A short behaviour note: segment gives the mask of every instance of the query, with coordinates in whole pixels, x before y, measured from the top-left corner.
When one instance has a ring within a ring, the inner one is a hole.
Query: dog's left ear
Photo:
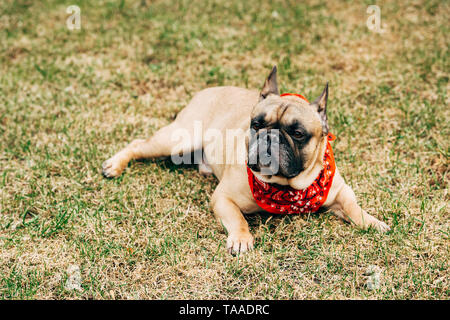
[[[269,94],[274,94],[279,95],[279,93],[277,83],[277,67],[273,65],[273,68],[267,79],[266,79],[263,87],[260,93],[260,97],[259,101],[261,101],[265,99]]]
[[[328,134],[329,129],[328,125],[328,121],[326,112],[328,95],[328,81],[322,93],[311,105],[316,108],[320,116],[321,121],[322,125],[322,128],[324,135]]]

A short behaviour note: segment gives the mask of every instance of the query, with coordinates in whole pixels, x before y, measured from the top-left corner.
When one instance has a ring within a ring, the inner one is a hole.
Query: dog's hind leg
[[[212,169],[209,165],[206,160],[203,156],[203,152],[202,152],[198,166],[199,172],[201,174],[207,176],[213,174],[213,170]]]
[[[107,177],[116,177],[120,175],[131,159],[147,159],[174,156],[181,154],[187,155],[191,153],[195,150],[202,150],[202,145],[203,125],[210,122],[210,117],[211,110],[216,102],[215,94],[217,89],[205,89],[195,95],[186,107],[180,111],[174,122],[169,125],[158,130],[153,136],[146,140],[140,139],[135,140],[126,147],[107,160],[103,164],[103,174]],[[187,158],[183,158],[185,164]]]
[[[148,139],[136,139],[126,146],[126,147],[104,162],[102,166],[103,176],[110,178],[116,177],[121,174],[131,160],[136,159],[148,159],[165,157],[173,155],[187,154],[192,152],[195,149],[201,148],[201,136],[197,138],[192,127],[188,129],[184,128],[175,121],[175,122],[157,131],[153,136]]]

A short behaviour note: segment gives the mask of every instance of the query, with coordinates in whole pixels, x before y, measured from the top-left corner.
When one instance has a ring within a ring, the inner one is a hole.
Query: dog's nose
[[[260,130],[257,135],[253,137],[249,144],[248,157],[248,167],[254,171],[260,172],[264,168],[273,167],[277,167],[278,161],[279,160],[275,158],[279,156],[279,143],[280,139],[278,130],[271,129],[269,130]]]
[[[269,166],[277,160],[272,157],[276,157],[278,153],[279,141],[278,130],[269,130],[260,134],[258,138],[258,162],[260,165],[265,167]]]
[[[262,146],[264,150],[268,156],[271,156],[273,151],[278,148],[280,139],[279,138],[279,130],[275,130],[271,129],[273,130],[268,131],[266,137],[264,137]]]

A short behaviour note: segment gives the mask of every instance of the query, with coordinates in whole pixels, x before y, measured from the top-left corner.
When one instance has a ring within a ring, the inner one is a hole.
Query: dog
[[[369,214],[358,205],[354,192],[344,181],[335,165],[329,141],[331,136],[327,116],[328,82],[322,94],[311,104],[303,96],[294,94],[280,95],[277,83],[277,69],[275,65],[259,91],[229,86],[207,88],[197,93],[171,124],[160,129],[149,139],[136,139],[102,164],[103,176],[110,178],[119,176],[132,159],[164,158],[169,156],[178,157],[200,150],[204,152],[199,165],[201,172],[211,172],[220,180],[211,198],[210,205],[217,219],[225,228],[228,234],[225,247],[231,254],[242,253],[254,248],[254,240],[243,214],[265,211],[276,213],[289,213],[314,212],[320,207],[328,209],[344,220],[364,229],[373,228],[381,232],[390,230],[388,225]],[[234,130],[234,137],[243,143],[238,144],[207,137],[207,132],[213,132],[218,136],[226,136],[229,130]],[[273,151],[271,164],[264,162],[257,149],[264,149],[264,140],[266,152]],[[175,143],[173,136],[181,132],[191,138]],[[227,161],[230,159],[244,159],[244,161]],[[201,125],[200,135],[195,127]]]

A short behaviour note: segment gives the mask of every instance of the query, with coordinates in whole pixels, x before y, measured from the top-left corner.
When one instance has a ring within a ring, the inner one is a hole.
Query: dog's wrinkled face
[[[248,165],[254,172],[258,172],[267,177],[275,176],[290,179],[296,177],[310,166],[317,156],[317,149],[328,132],[328,126],[326,114],[326,106],[328,91],[328,85],[318,99],[311,104],[294,96],[286,96],[280,97],[278,90],[276,78],[276,68],[275,66],[266,81],[260,95],[260,100],[253,109],[251,116],[248,150]]]

